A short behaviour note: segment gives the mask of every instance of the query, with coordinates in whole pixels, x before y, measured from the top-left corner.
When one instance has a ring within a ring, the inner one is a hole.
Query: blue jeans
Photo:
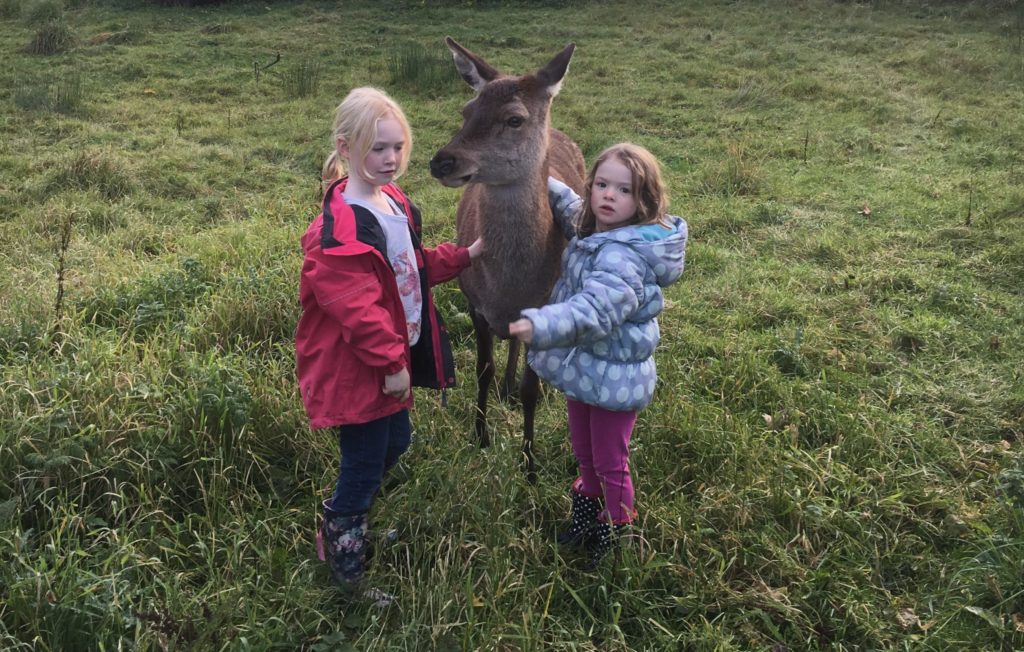
[[[368,512],[385,474],[409,447],[411,435],[411,427],[408,409],[367,423],[344,425],[337,428],[341,458],[336,486],[333,496],[325,505],[338,515],[347,516]]]

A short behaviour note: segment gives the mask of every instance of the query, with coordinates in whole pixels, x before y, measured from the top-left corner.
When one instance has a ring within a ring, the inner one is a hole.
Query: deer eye
[[[513,128],[517,128],[523,125],[524,119],[518,116],[514,116],[507,119],[506,123],[509,127]]]

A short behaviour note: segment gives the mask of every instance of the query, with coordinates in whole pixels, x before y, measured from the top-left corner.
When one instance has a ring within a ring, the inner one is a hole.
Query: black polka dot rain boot
[[[597,517],[603,506],[601,498],[587,496],[581,493],[574,487],[572,493],[571,522],[567,530],[558,534],[557,539],[558,544],[564,546],[577,546],[586,544],[591,528],[598,524]]]
[[[627,534],[631,527],[630,523],[612,525],[606,522],[601,521],[592,527],[588,534],[585,544],[588,555],[586,570],[595,570],[603,558],[617,547],[620,539]]]

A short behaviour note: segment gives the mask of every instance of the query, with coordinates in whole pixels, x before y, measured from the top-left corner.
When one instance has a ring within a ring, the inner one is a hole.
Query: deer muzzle
[[[476,172],[476,166],[469,160],[460,158],[448,153],[442,149],[433,157],[429,163],[431,174],[447,187],[458,187],[464,185],[472,180]]]
[[[430,160],[429,165],[430,171],[433,177],[442,180],[453,172],[455,167],[455,159],[453,156],[439,152]]]

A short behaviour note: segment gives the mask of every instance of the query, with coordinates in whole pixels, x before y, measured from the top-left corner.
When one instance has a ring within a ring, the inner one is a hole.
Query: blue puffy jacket
[[[656,317],[664,308],[663,289],[678,280],[683,271],[688,230],[684,219],[669,215],[669,228],[656,224],[626,226],[580,238],[575,236],[574,221],[582,205],[578,196],[567,186],[549,178],[549,194],[555,216],[570,240],[562,260],[562,272],[548,305],[522,311],[522,316],[532,321],[534,332],[527,361],[540,377],[565,393],[569,398],[614,411],[639,410],[650,402],[657,382],[653,353],[661,337]]]

